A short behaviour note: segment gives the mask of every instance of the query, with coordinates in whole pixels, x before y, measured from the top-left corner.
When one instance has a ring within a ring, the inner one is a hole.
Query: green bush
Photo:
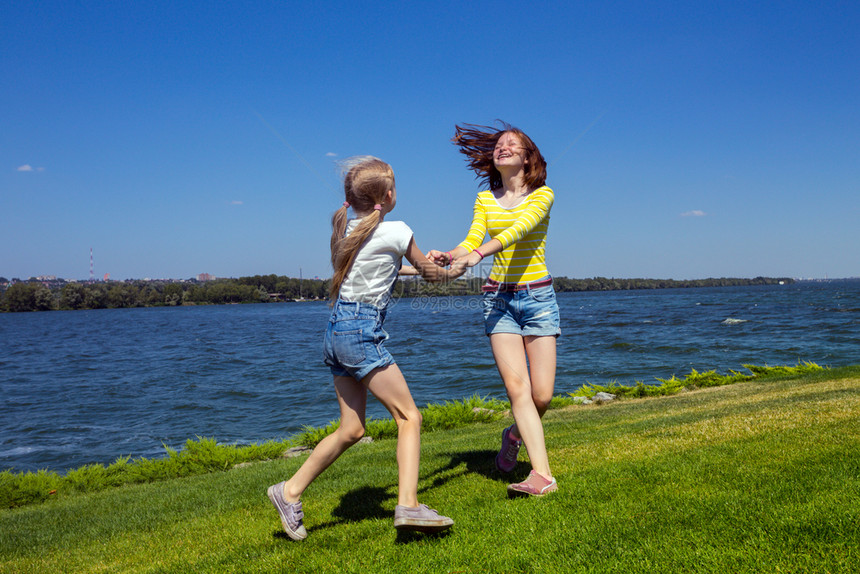
[[[572,397],[583,397],[590,398],[599,392],[607,392],[623,398],[636,398],[672,395],[687,390],[727,385],[765,377],[776,377],[797,376],[825,370],[825,368],[811,362],[802,362],[795,366],[782,366],[772,367],[768,366],[742,365],[753,374],[747,375],[736,371],[730,370],[728,375],[720,375],[715,370],[699,372],[694,369],[686,376],[678,379],[675,375],[668,379],[655,378],[662,384],[656,385],[648,385],[638,380],[635,385],[624,385],[614,382],[607,385],[596,385],[586,384],[573,393],[568,393]]]

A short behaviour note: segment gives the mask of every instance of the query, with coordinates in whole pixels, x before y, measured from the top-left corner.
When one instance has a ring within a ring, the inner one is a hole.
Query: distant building
[[[197,280],[201,282],[209,281],[217,279],[216,278],[216,277],[207,273],[202,273],[197,275]]]

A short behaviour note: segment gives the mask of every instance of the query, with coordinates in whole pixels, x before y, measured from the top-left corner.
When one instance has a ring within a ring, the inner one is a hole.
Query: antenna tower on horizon
[[[94,273],[93,254],[93,250],[91,246],[90,253],[90,271],[89,278],[90,282],[94,282]]]

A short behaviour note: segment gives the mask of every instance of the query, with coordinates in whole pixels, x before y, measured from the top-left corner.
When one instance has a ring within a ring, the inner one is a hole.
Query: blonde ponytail
[[[347,207],[345,205],[333,213],[331,222],[332,228],[332,233],[330,245],[331,251],[331,261],[333,268],[336,268],[335,263],[335,258],[337,251],[336,246],[339,241],[344,238],[347,222]]]
[[[382,220],[381,211],[373,207],[383,202],[387,193],[395,187],[394,174],[390,165],[374,157],[365,156],[358,158],[351,158],[343,163],[349,167],[344,179],[346,202],[359,212],[367,213],[349,235],[345,236],[347,224],[347,213],[346,204],[335,212],[332,219],[331,256],[333,275],[329,291],[329,297],[332,303],[337,300],[341,286],[353,264],[360,248],[376,229]]]
[[[336,244],[332,254],[334,271],[329,294],[332,301],[336,300],[341,286],[353,264],[360,248],[375,230],[381,221],[381,213],[375,209],[371,214],[363,218],[353,231],[347,236],[340,239]]]

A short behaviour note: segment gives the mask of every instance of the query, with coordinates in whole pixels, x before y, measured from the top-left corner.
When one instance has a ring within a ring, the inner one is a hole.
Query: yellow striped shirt
[[[546,239],[550,216],[550,210],[554,201],[554,193],[549,187],[544,186],[535,190],[525,197],[521,203],[511,208],[505,208],[500,205],[490,190],[480,192],[475,200],[473,220],[466,238],[459,246],[471,251],[481,246],[487,233],[502,243],[503,250],[495,254],[490,278],[499,282],[518,283],[527,283],[549,275],[545,260]]]

